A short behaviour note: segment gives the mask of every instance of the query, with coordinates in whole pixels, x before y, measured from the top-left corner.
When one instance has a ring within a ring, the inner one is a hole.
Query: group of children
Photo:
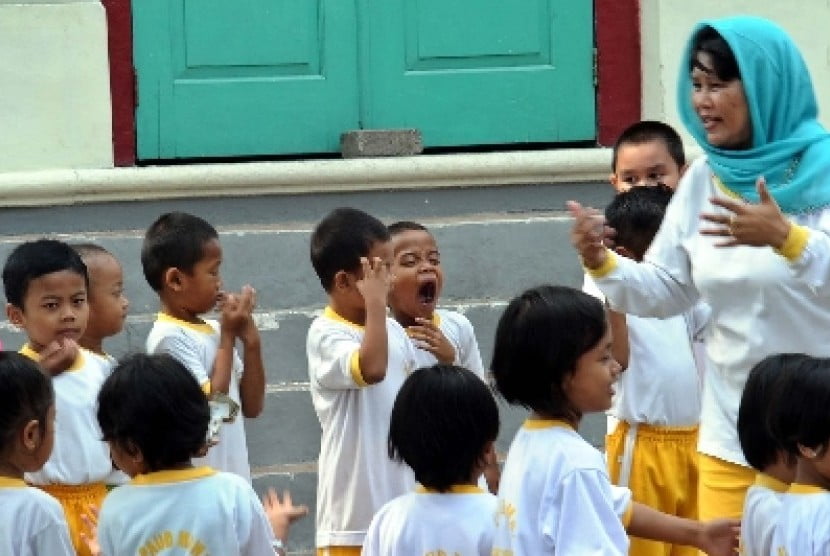
[[[444,282],[436,238],[420,223],[405,221],[387,226],[362,210],[343,208],[332,211],[316,225],[310,240],[310,260],[329,302],[309,328],[306,347],[311,396],[322,430],[318,470],[316,541],[318,556],[444,554],[508,556],[550,554],[733,554],[740,525],[732,519],[697,522],[696,443],[706,359],[698,355],[708,308],[664,320],[634,318],[606,308],[586,276],[585,292],[561,286],[539,286],[513,298],[499,319],[490,369],[500,397],[531,411],[512,443],[500,473],[495,447],[500,418],[470,321],[459,313],[436,308]],[[128,308],[120,263],[102,247],[41,240],[21,244],[9,256],[2,271],[8,319],[27,334],[21,353],[0,352],[0,554],[165,554],[285,554],[289,525],[307,511],[270,490],[261,501],[252,490],[242,416],[257,417],[264,405],[265,371],[255,321],[256,292],[249,286],[234,294],[221,290],[222,249],[217,231],[200,217],[169,212],[148,227],[140,255],[145,278],[159,297],[160,309],[142,353],[117,362],[103,350],[103,340],[121,331]],[[747,498],[740,543],[744,554],[828,554],[829,429],[824,427],[830,396],[830,362],[799,355],[778,355],[759,363],[747,383],[738,423],[743,452],[760,473]],[[668,125],[641,121],[623,134],[614,149],[612,183],[618,192],[606,212],[620,255],[642,259],[685,167],[681,140]],[[612,420],[605,458],[575,432],[584,413],[607,410]],[[216,309],[219,321],[204,317]]]

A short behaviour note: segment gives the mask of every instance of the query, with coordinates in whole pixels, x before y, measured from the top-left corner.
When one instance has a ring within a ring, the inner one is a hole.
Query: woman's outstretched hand
[[[589,207],[584,207],[576,201],[568,201],[567,208],[574,220],[570,235],[572,244],[579,254],[584,265],[590,269],[598,268],[603,264],[608,256],[606,246],[613,247],[614,230],[605,225],[605,218],[599,210]]]
[[[723,237],[727,239],[714,244],[718,247],[730,247],[740,245],[781,247],[789,234],[791,223],[783,214],[775,200],[768,192],[764,178],[759,176],[756,185],[760,201],[756,204],[728,198],[719,197],[709,200],[715,205],[725,209],[732,214],[719,214],[705,213],[701,214],[701,219],[718,226],[700,230],[703,235]]]

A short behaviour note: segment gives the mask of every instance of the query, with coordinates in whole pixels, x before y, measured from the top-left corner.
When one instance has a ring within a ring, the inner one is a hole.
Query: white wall
[[[113,166],[111,112],[107,43],[107,29],[104,9],[98,0],[50,1],[0,0],[0,131],[0,172],[60,168],[104,168]]]
[[[644,118],[664,120],[686,133],[677,116],[676,103],[676,84],[682,50],[694,25],[700,20],[740,14],[761,16],[773,20],[789,33],[800,48],[810,70],[819,104],[821,121],[826,125],[830,124],[830,35],[827,28],[830,23],[830,0],[696,0],[692,2],[684,0],[641,0],[642,65],[643,69],[643,96],[642,113]],[[686,135],[688,141],[693,141]]]

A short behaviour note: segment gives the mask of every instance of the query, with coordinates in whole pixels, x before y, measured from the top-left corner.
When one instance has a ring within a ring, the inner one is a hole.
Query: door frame
[[[597,105],[597,143],[609,147],[625,126],[641,118],[642,79],[630,79],[632,73],[642,76],[641,57],[640,0],[594,0],[594,23],[597,75],[596,99]],[[136,128],[135,121],[136,99],[136,77],[133,63],[132,0],[101,0],[107,14],[109,59],[113,130],[113,153],[115,166],[134,166],[136,162]]]

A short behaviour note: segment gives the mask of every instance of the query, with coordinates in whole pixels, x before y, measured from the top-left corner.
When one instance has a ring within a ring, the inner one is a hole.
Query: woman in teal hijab
[[[767,471],[779,462],[778,451],[768,449],[762,457],[738,439],[737,416],[744,385],[751,369],[768,355],[793,352],[829,358],[830,302],[830,135],[817,120],[818,107],[807,67],[791,38],[773,22],[754,17],[733,17],[702,22],[694,28],[683,57],[678,85],[678,108],[683,122],[706,154],[692,162],[669,205],[663,223],[642,263],[617,256],[612,249],[614,230],[596,227],[599,211],[572,202],[569,207],[575,219],[571,239],[588,273],[615,309],[640,316],[665,318],[687,310],[702,300],[713,310],[706,336],[706,370],[698,445],[699,461],[698,506],[700,519],[741,516],[746,491],[755,481],[756,469]]]

